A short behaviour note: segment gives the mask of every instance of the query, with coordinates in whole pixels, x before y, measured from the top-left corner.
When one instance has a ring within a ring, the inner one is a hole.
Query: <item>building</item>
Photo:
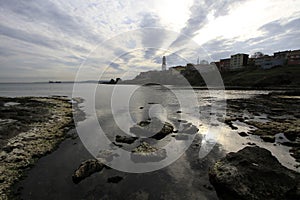
[[[274,58],[288,59],[288,55],[289,55],[291,51],[284,51],[280,52],[279,50],[279,52],[275,52],[274,54]]]
[[[162,61],[162,71],[166,71],[166,58],[167,57],[163,56]]]
[[[271,59],[272,57],[268,55],[265,55],[261,57],[255,59],[255,66],[260,67],[261,67],[263,63]]]
[[[230,68],[230,63],[231,59],[229,58],[225,58],[227,59],[221,59],[220,62],[219,66],[220,64],[220,71],[228,71]]]
[[[233,70],[238,70],[242,69],[247,65],[249,56],[248,54],[234,54],[236,55],[232,55],[230,61],[230,70],[235,71]]]
[[[295,51],[291,51],[288,56],[287,59],[287,64],[290,65],[300,65],[300,50],[293,50]]]
[[[248,64],[246,65],[251,66],[255,66],[255,62],[257,58],[248,58]]]
[[[277,57],[265,55],[266,56],[260,57],[262,58],[257,58],[255,61],[255,65],[262,68],[263,69],[270,69],[274,67],[281,66],[285,65],[286,63],[286,59],[283,57]]]

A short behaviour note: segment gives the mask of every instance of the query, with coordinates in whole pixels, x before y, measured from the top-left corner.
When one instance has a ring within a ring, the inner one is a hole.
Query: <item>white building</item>
[[[243,69],[247,64],[249,56],[248,54],[234,54],[236,55],[232,55],[230,61],[230,70],[234,71],[235,70]]]

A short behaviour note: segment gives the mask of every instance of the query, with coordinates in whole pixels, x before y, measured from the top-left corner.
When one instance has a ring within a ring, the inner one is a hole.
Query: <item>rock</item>
[[[230,153],[224,158],[215,163],[209,172],[209,180],[214,187],[220,199],[242,199],[246,200],[255,199],[300,199],[300,174],[297,173],[282,166],[279,162],[268,150],[258,147],[246,147],[236,153]]]
[[[130,144],[134,143],[135,141],[135,140],[139,139],[137,137],[133,137],[123,136],[117,135],[115,139],[116,142]]]
[[[82,163],[80,165],[75,171],[73,175],[72,174],[72,179],[75,184],[76,184],[88,177],[94,173],[102,171],[103,167],[104,169],[104,164],[101,162],[95,159],[92,159],[85,161]]]
[[[259,137],[265,142],[267,142],[274,143],[275,141],[275,137],[270,135],[264,135]]]
[[[159,149],[155,147],[150,146],[148,143],[144,142],[143,143],[134,149],[132,151],[131,156],[131,160],[134,162],[138,163],[153,162],[157,162],[162,160],[166,158],[167,156],[166,150],[164,149]]]
[[[292,147],[292,149],[290,149],[291,156],[295,158],[296,160],[296,162],[300,162],[300,147]]]
[[[123,177],[117,176],[113,176],[115,177],[111,177],[107,179],[107,182],[110,183],[119,183],[122,179],[123,181]]]
[[[255,143],[248,142],[247,145],[253,146],[257,146],[256,145]]]
[[[123,146],[123,145],[115,143],[117,142],[112,142],[112,145],[118,147],[122,148]]]
[[[242,137],[247,137],[249,135],[247,133],[243,132],[239,132],[238,134]]]
[[[182,113],[182,111],[178,111],[175,113]]]
[[[139,109],[143,109],[145,107],[140,106],[142,107],[139,107]]]
[[[185,134],[177,134],[179,135],[175,135],[175,139],[178,140],[188,140],[189,139],[189,135]]]
[[[130,128],[130,132],[131,132],[136,135],[142,137],[148,137],[160,140],[167,136],[168,134],[172,133],[174,128],[170,123],[166,122],[162,123],[159,119],[155,118],[150,121],[143,121],[136,125]]]
[[[189,134],[194,134],[198,132],[199,130],[197,127],[189,123],[190,124],[188,124],[185,126],[184,127],[181,131],[180,129],[179,132]]]

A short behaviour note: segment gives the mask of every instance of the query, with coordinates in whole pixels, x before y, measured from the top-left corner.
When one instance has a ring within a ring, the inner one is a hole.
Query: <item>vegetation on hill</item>
[[[255,67],[246,67],[245,69],[238,71],[226,71],[220,73],[222,77],[224,84],[226,88],[290,88],[294,89],[296,88],[300,88],[300,65],[295,65],[293,66],[284,66],[276,67],[269,69],[263,69]],[[187,82],[182,79],[186,79],[191,85],[196,86],[207,86],[201,75],[198,71],[192,70],[184,70],[179,73],[172,73],[168,71],[151,71],[142,73],[132,80],[126,81],[122,81],[123,84],[141,84],[154,83],[170,85],[182,85]],[[216,72],[211,71],[205,74],[206,78],[213,79]]]
[[[254,87],[262,88],[267,87],[291,87],[295,88],[300,86],[300,68],[299,64],[294,66],[282,66],[264,70],[259,68],[249,68],[243,71],[233,72],[225,72],[221,73],[225,86],[231,86]]]

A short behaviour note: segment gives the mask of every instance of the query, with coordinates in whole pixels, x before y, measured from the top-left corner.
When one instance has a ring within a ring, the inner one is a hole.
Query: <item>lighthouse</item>
[[[162,61],[162,71],[166,71],[166,58],[167,57],[163,56]]]

